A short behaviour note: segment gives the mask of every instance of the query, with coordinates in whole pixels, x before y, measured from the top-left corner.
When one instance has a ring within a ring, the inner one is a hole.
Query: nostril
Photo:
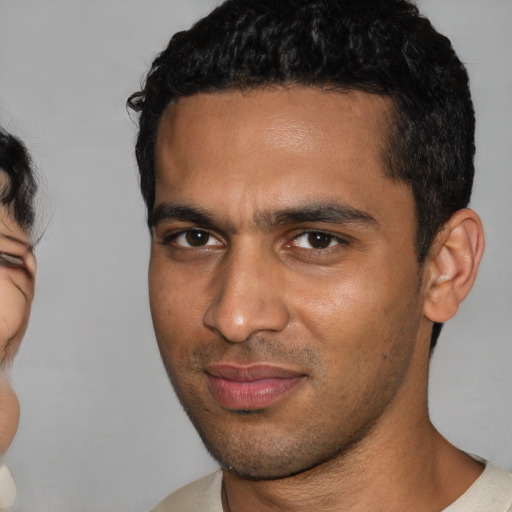
[[[245,315],[238,311],[229,311],[222,305],[214,304],[208,308],[204,316],[204,324],[208,327],[218,332],[225,340],[232,342],[243,342],[252,334],[248,324],[247,314]]]
[[[203,320],[205,326],[218,332],[222,337],[231,342],[243,342],[258,332],[273,331],[282,331],[288,323],[289,317],[287,310],[283,301],[276,299],[271,300],[253,297],[250,301],[238,301],[233,302],[223,301],[214,302],[207,308]]]

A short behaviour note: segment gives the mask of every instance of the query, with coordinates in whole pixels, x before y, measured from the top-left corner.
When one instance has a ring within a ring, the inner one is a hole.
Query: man
[[[455,448],[436,431],[428,417],[427,394],[429,358],[444,322],[453,316],[475,280],[484,245],[482,225],[476,213],[468,209],[473,177],[474,115],[466,71],[447,40],[406,0],[228,0],[188,31],[178,33],[154,62],[142,91],[131,96],[128,104],[142,115],[136,151],[152,237],[149,279],[153,322],[163,361],[180,401],[221,470],[174,493],[153,510],[157,511],[371,511],[512,511],[512,475]]]
[[[36,183],[27,151],[20,141],[5,131],[0,130],[0,456],[6,452],[13,439],[17,429],[19,420],[19,402],[8,381],[7,371],[20,344],[28,323],[30,309],[34,294],[35,270],[35,258],[33,252],[31,232],[34,222],[34,209],[33,202],[36,189]],[[0,510],[5,510],[12,505],[16,497],[16,490],[9,468],[0,462]]]

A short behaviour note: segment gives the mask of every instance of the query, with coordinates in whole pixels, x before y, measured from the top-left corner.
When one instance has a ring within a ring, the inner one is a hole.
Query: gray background
[[[152,59],[176,30],[187,27],[214,4],[212,0],[0,0],[0,123],[25,139],[46,181],[41,225],[49,224],[37,251],[39,263],[38,287],[31,324],[13,371],[13,380],[23,408],[20,429],[7,458],[17,478],[20,496],[15,511],[93,512],[144,511],[171,490],[215,468],[173,395],[163,370],[154,340],[147,303],[146,275],[149,241],[144,222],[144,208],[139,196],[133,150],[136,129],[125,111],[124,100],[137,86]],[[448,34],[470,72],[478,119],[477,142],[477,174],[472,205],[481,215],[487,228],[487,251],[475,289],[455,320],[447,325],[432,365],[431,410],[435,423],[454,443],[512,470],[512,307],[512,206],[512,154],[512,73],[510,63],[512,48],[512,1],[500,0],[423,0],[419,4],[441,32]]]

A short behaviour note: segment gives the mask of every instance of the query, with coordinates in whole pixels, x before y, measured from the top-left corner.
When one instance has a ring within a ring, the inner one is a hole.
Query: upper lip
[[[205,370],[207,374],[213,377],[224,379],[237,382],[250,382],[260,380],[277,378],[286,379],[297,378],[305,375],[299,371],[269,364],[263,364],[241,365],[230,363],[216,363],[208,366]]]

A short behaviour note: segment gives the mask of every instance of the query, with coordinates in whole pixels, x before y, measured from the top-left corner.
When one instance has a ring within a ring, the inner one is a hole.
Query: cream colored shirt
[[[465,493],[455,502],[442,512],[512,512],[512,474],[505,471],[487,462],[484,472]],[[185,486],[179,489],[163,500],[160,504],[153,508],[151,512],[223,512],[221,499],[222,471],[221,470]]]
[[[4,464],[0,464],[0,512],[6,511],[10,509],[13,505],[16,499],[17,495],[16,486],[12,475],[8,467]]]

